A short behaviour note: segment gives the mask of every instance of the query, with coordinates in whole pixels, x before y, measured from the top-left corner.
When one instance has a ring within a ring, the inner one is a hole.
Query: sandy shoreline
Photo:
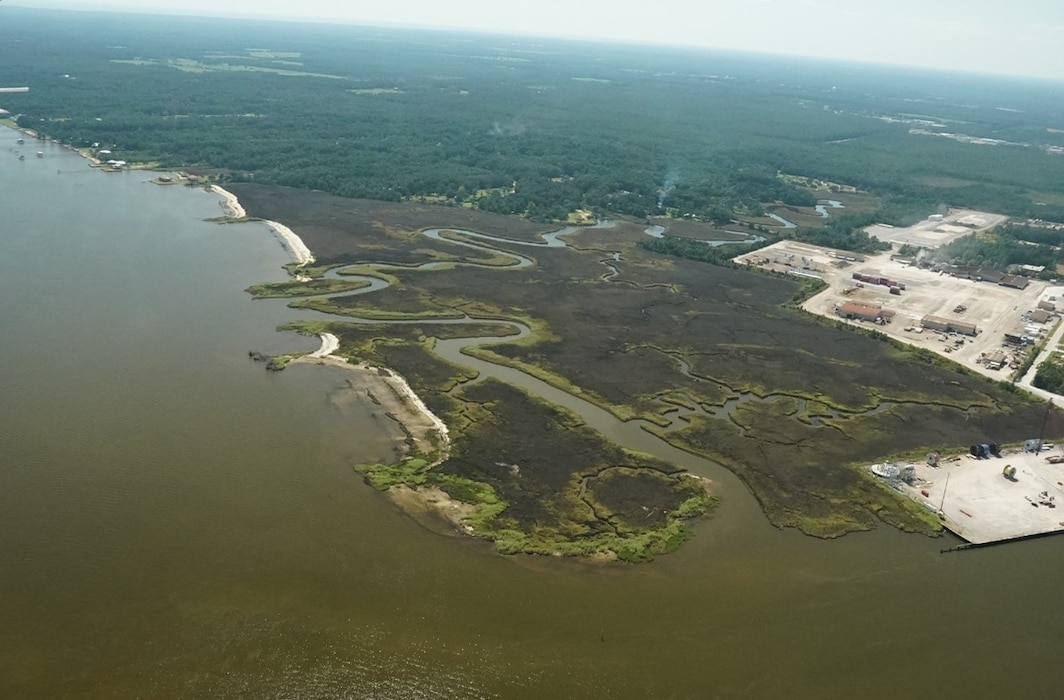
[[[299,265],[306,265],[314,262],[315,258],[302,239],[289,228],[278,222],[267,220],[262,221],[281,239],[285,247]],[[209,185],[209,191],[219,194],[223,198],[222,205],[228,216],[240,219],[247,217],[247,213],[235,195],[217,184]]]
[[[449,434],[446,424],[427,407],[402,376],[388,369],[374,367],[365,363],[352,365],[345,359],[332,355],[339,347],[339,340],[334,334],[324,333],[319,336],[323,342],[319,348],[296,361],[312,362],[341,366],[359,372],[367,392],[391,416],[402,425],[424,454],[437,453],[441,462],[449,452]],[[265,224],[282,240],[287,250],[301,266],[314,262],[312,253],[299,236],[279,222],[264,220]],[[205,189],[222,197],[221,205],[229,217],[241,219],[248,216],[236,195],[215,184],[211,184]],[[99,166],[99,160],[87,153],[66,144],[59,144],[94,164]],[[35,138],[37,133],[27,129],[13,128],[28,137]]]
[[[339,339],[331,333],[321,333],[321,347],[294,361],[339,366],[353,371],[359,378],[358,385],[391,418],[398,423],[420,453],[435,456],[434,466],[448,458],[450,446],[449,432],[445,423],[429,409],[401,375],[391,370],[363,363],[353,364],[333,354],[339,347]],[[469,506],[453,501],[443,492],[436,489],[421,490],[404,487],[391,496],[405,510],[413,513],[420,509],[434,512],[441,515],[457,529],[461,529],[461,520],[467,513]],[[276,221],[262,220],[281,241],[295,261],[303,266],[314,262],[315,258],[302,239],[289,228]],[[244,220],[248,215],[236,195],[216,184],[210,184],[204,189],[222,197],[221,205],[227,217]],[[58,144],[89,161],[92,166],[99,167],[101,162],[89,153],[66,144]],[[37,133],[27,129],[14,128],[28,137],[35,138]]]
[[[235,218],[245,218],[247,215],[245,210],[240,203],[238,198],[232,193],[217,185],[211,185],[211,191],[220,195],[223,199],[222,205],[228,215]]]
[[[339,348],[339,339],[331,333],[321,333],[322,344],[319,349],[293,361],[308,363],[327,364],[346,368],[357,372],[360,376],[360,385],[367,393],[386,413],[403,426],[423,454],[437,453],[437,463],[445,459],[449,451],[449,432],[445,423],[429,409],[401,375],[385,368],[375,367],[367,363],[350,364],[345,358],[332,355]]]
[[[263,220],[273,233],[281,239],[284,246],[296,262],[301,265],[307,265],[315,261],[313,254],[300,237],[289,228],[278,222]],[[222,206],[227,216],[238,219],[243,219],[247,217],[247,213],[235,195],[216,184],[210,184],[206,189],[222,197]],[[85,149],[79,149],[69,144],[54,142],[66,149],[88,160],[93,167],[102,167],[101,161]],[[32,130],[18,127],[9,127],[15,131],[19,132],[30,138],[37,138],[37,133]]]
[[[306,265],[316,261],[311,252],[299,236],[294,233],[291,229],[277,222],[267,220],[263,222],[277,235],[281,238],[284,243],[286,248],[297,262],[301,265]]]
[[[346,359],[332,354],[339,347],[339,339],[331,333],[320,333],[322,344],[319,349],[295,361],[345,367],[358,373],[360,387],[390,418],[398,423],[408,439],[405,457],[432,455],[436,458],[426,468],[431,469],[447,459],[450,452],[449,432],[446,424],[427,407],[402,376],[390,370],[363,363],[351,365]],[[464,521],[477,510],[475,506],[455,499],[438,487],[395,485],[386,490],[388,497],[403,511],[431,530],[442,534],[451,531],[473,536],[475,531]],[[411,439],[414,445],[413,454],[409,443]]]

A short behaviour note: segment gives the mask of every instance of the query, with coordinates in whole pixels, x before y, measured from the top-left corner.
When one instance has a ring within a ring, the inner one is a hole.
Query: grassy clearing
[[[427,468],[430,463],[428,459],[420,456],[404,460],[397,464],[385,464],[359,465],[355,467],[356,471],[364,475],[368,483],[379,490],[386,490],[394,486],[403,485],[414,487],[424,485],[427,478]]]

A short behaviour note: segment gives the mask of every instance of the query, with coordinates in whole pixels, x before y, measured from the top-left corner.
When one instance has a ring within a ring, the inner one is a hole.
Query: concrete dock
[[[917,477],[912,485],[899,483],[901,491],[940,515],[945,527],[970,543],[980,545],[1039,536],[1064,531],[1064,461],[1055,464],[1049,460],[1064,460],[1061,449],[1044,449],[1038,454],[1010,450],[1001,452],[1002,456],[978,459],[969,455],[952,456],[941,460],[936,468],[926,463],[913,463]],[[1015,467],[1015,474],[1011,480],[1003,474],[1006,464]],[[898,467],[910,466],[903,463]]]

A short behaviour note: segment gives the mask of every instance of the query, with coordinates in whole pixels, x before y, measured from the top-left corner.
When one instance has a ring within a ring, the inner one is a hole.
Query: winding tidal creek
[[[32,143],[45,156],[19,161],[16,131],[0,133],[0,319],[0,692],[0,697],[321,698],[831,698],[1055,696],[1059,633],[1060,537],[956,554],[938,553],[957,541],[906,535],[888,527],[827,542],[769,526],[752,496],[726,470],[671,450],[651,434],[522,374],[459,354],[470,339],[438,343],[442,355],[566,405],[611,439],[684,464],[717,482],[723,503],[680,550],[644,565],[603,565],[544,557],[504,557],[482,542],[430,532],[363,483],[350,465],[391,458],[397,435],[370,399],[348,389],[344,370],[302,364],[271,374],[247,358],[248,349],[279,353],[311,349],[314,341],[273,330],[281,323],[311,316],[278,300],[254,302],[243,290],[252,283],[283,280],[287,254],[265,224],[220,225],[203,220],[222,214],[218,196],[197,189],[153,186],[144,172],[104,174],[54,144]]]

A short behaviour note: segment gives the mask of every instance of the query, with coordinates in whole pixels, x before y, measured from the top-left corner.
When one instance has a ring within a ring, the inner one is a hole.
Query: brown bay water
[[[221,213],[217,196],[184,187],[153,187],[144,173],[103,174],[52,144],[15,145],[16,132],[0,133],[0,698],[747,698],[1056,696],[1064,537],[947,555],[938,552],[957,541],[909,536],[887,528],[825,542],[768,526],[752,498],[734,478],[721,478],[722,507],[680,551],[643,566],[607,566],[535,557],[500,557],[484,544],[429,532],[363,484],[349,465],[392,455],[392,439],[373,406],[345,386],[344,370],[298,365],[274,375],[247,359],[247,350],[278,352],[311,347],[310,340],[274,332],[275,325],[300,316],[280,302],[254,302],[241,290],[253,282],[282,279],[286,254],[262,224],[220,226],[202,220]]]

